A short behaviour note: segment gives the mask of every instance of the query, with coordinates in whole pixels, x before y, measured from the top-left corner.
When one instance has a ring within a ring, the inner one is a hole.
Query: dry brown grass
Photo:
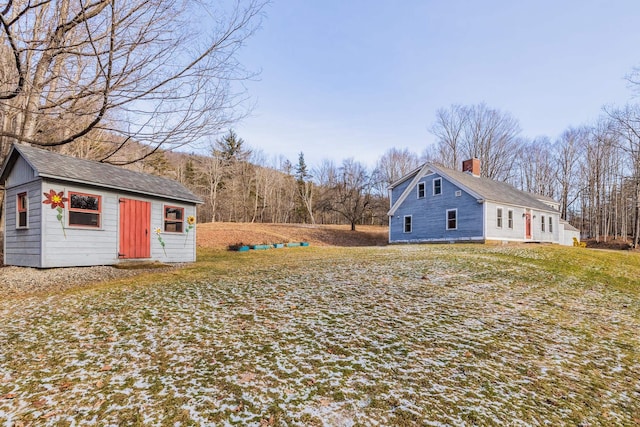
[[[202,223],[197,225],[197,243],[198,247],[214,249],[222,249],[237,243],[252,244],[265,244],[295,242],[307,241],[314,246],[375,246],[386,245],[388,240],[388,227],[358,225],[355,231],[351,231],[349,225],[326,225],[292,224],[235,223]]]

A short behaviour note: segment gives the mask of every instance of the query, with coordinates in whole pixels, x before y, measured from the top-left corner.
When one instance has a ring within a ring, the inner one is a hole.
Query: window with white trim
[[[410,215],[406,216],[404,216],[404,233],[411,233],[412,231],[412,216]]]
[[[543,214],[541,217],[541,231],[544,232],[545,232],[545,217]]]
[[[417,184],[417,198],[424,198],[426,194],[425,185],[424,181]]]
[[[499,207],[498,207],[496,211],[496,224],[497,228],[502,228],[503,222],[503,208]]]
[[[434,179],[433,180],[433,195],[440,195],[442,192],[442,179],[440,178],[436,178]]]
[[[548,230],[551,234],[553,231],[553,227],[552,218],[550,215],[548,218]]]
[[[74,226],[98,228],[101,226],[101,196],[92,194],[88,194],[76,192],[69,192],[69,226]]]
[[[172,232],[181,233],[183,232],[184,214],[184,208],[173,206],[164,205],[164,232]]]
[[[514,215],[513,210],[509,209],[508,212],[508,227],[509,229],[513,229],[514,223],[513,224],[514,219]]]
[[[447,219],[446,228],[448,230],[453,230],[457,229],[457,209],[451,209],[446,211],[446,221]]]
[[[16,228],[27,228],[28,224],[28,201],[27,194],[28,193],[25,192],[17,194],[16,204],[17,206],[17,215]]]

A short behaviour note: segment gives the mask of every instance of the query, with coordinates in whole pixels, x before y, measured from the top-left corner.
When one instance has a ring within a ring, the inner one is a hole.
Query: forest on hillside
[[[86,4],[68,0],[36,2],[8,2],[0,12],[0,161],[4,160],[13,143],[23,143],[177,179],[197,193],[206,202],[199,210],[199,221],[280,222],[370,224],[387,224],[387,186],[427,160],[457,170],[465,158],[480,158],[483,176],[513,184],[517,188],[555,198],[561,203],[561,216],[580,229],[584,237],[629,239],[637,246],[640,233],[640,104],[604,108],[598,121],[566,129],[559,137],[523,137],[518,120],[509,113],[484,104],[448,106],[438,110],[430,128],[436,142],[417,154],[402,147],[400,141],[389,141],[389,147],[372,168],[353,158],[306,165],[303,147],[298,159],[267,160],[267,155],[254,149],[231,129],[248,113],[244,105],[249,96],[240,83],[255,76],[239,64],[237,52],[261,24],[266,0],[240,0],[226,7],[187,0],[179,9],[169,0],[115,2],[99,0]],[[627,78],[632,91],[640,88],[639,71],[635,70]],[[208,146],[206,154],[183,154],[197,144]],[[213,25],[206,16],[218,17]]]

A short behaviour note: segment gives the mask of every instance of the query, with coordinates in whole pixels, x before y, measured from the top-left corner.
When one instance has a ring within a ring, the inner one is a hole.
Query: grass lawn
[[[40,295],[0,301],[0,424],[10,425],[334,425],[640,425],[640,254],[542,246],[427,245],[366,248],[300,248],[240,253],[201,250],[197,264],[167,273],[155,273],[56,295]]]

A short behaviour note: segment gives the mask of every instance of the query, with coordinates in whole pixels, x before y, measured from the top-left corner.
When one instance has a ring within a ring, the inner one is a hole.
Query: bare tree
[[[328,209],[338,213],[350,223],[352,232],[356,230],[356,224],[362,220],[372,200],[371,187],[371,180],[366,168],[364,165],[351,159],[348,159],[343,161],[331,186],[331,198],[326,206]]]
[[[637,248],[640,241],[640,105],[628,105],[624,107],[625,108],[605,110],[612,122],[612,130],[616,135],[618,139],[619,147],[626,155],[626,159],[625,172],[633,188],[632,196],[633,206],[633,247]]]
[[[512,170],[519,147],[518,135],[520,131],[518,121],[509,114],[490,108],[485,103],[469,106],[452,105],[447,111],[442,109],[437,112],[436,122],[431,128],[432,133],[438,138],[435,149],[430,154],[435,162],[454,169],[458,169],[462,160],[475,157],[481,160],[481,175],[496,180],[506,181],[512,178]]]
[[[378,194],[383,197],[387,197],[386,190],[390,185],[419,166],[419,160],[416,154],[406,149],[392,148],[385,152],[377,162],[374,172],[374,183]]]
[[[540,137],[528,142],[521,142],[517,158],[517,169],[519,173],[519,177],[515,180],[514,184],[525,191],[549,197],[556,197],[556,166],[553,160],[552,145],[550,141],[547,137]]]
[[[462,161],[467,159],[462,157],[466,155],[463,151],[465,131],[468,125],[469,115],[469,107],[457,105],[453,105],[447,109],[441,108],[436,113],[436,120],[430,129],[431,133],[437,137],[437,144],[434,152],[429,157],[444,166],[453,169],[459,168]]]
[[[0,154],[5,154],[9,143],[20,142],[49,147],[64,145],[88,137],[95,141],[107,137],[111,148],[100,160],[120,164],[139,160],[119,158],[117,154],[130,140],[146,144],[151,148],[142,153],[143,157],[151,155],[160,148],[169,149],[191,143],[226,126],[238,117],[237,107],[244,97],[231,82],[251,76],[238,63],[236,53],[258,24],[264,3],[260,0],[238,0],[231,9],[213,9],[209,3],[195,0],[96,0],[88,2],[81,0],[8,1],[0,12],[0,127]]]
[[[556,165],[558,183],[560,187],[560,200],[561,218],[567,219],[568,210],[578,197],[579,191],[579,163],[581,156],[581,150],[584,146],[588,133],[588,128],[568,128],[555,143],[553,148]]]

